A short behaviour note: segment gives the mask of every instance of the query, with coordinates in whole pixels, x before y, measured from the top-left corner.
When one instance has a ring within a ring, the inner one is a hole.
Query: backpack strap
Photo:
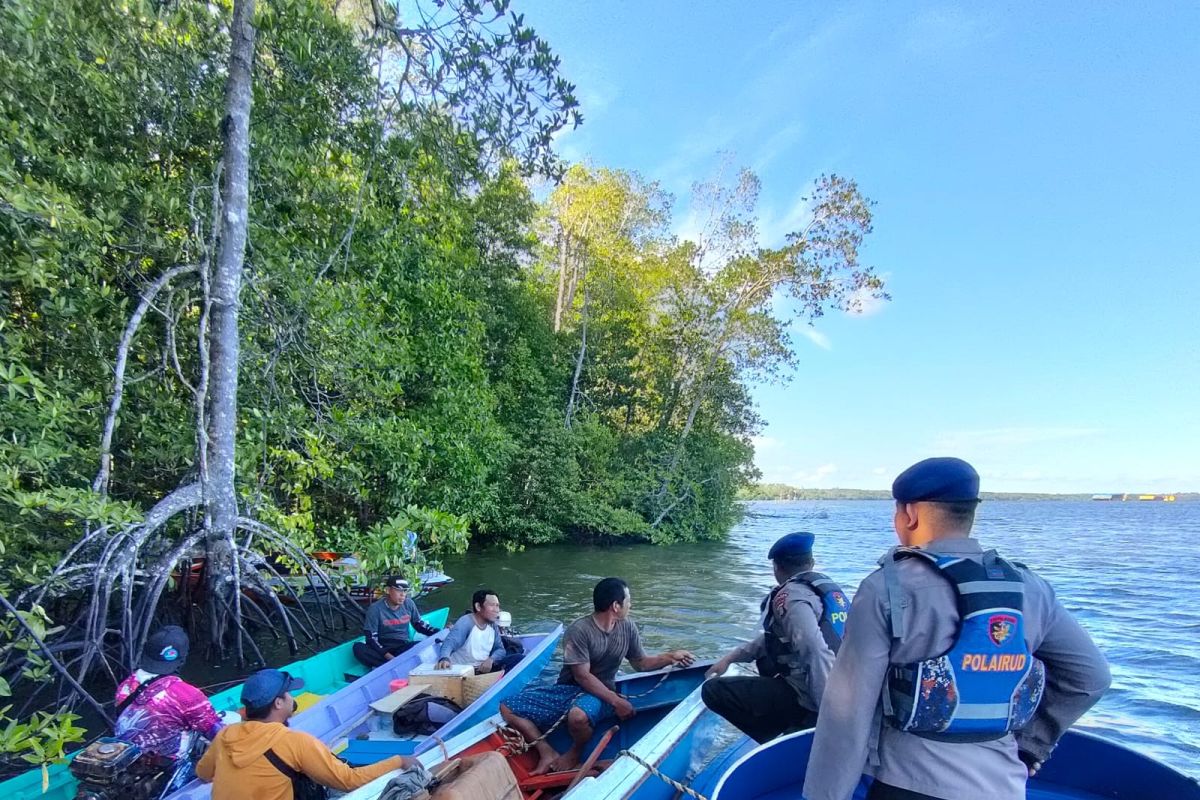
[[[172,676],[170,675],[157,675],[152,678],[140,684],[123,700],[117,705],[114,711],[114,722],[132,703],[139,696],[152,685]]]
[[[268,748],[264,753],[265,758],[280,772],[292,781],[296,781],[301,778],[303,774],[289,765],[272,749]]]

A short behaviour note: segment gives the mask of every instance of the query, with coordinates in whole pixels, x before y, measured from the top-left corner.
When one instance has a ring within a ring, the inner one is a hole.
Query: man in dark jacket
[[[423,620],[415,603],[409,596],[410,584],[401,576],[391,576],[385,583],[385,596],[371,605],[367,610],[364,625],[365,642],[354,644],[353,651],[356,658],[367,667],[373,669],[407,650],[415,644],[408,627],[426,636],[433,636],[439,630]]]

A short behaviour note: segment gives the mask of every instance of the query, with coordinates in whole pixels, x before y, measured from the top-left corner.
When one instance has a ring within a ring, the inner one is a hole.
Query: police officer
[[[762,630],[755,639],[737,648],[716,662],[707,674],[701,695],[706,705],[761,744],[787,731],[811,727],[816,719],[827,676],[840,641],[849,604],[842,590],[830,578],[813,571],[813,533],[799,532],[785,535],[774,544],[768,555],[778,584],[762,602]],[[720,677],[732,663],[756,661],[760,676]]]
[[[979,499],[979,476],[969,464],[957,458],[933,458],[917,463],[899,475],[893,485],[894,527],[902,547],[889,552],[857,591],[840,652],[828,680],[803,791],[806,800],[849,800],[864,771],[875,778],[868,800],[983,799],[1024,800],[1026,779],[1035,773],[1065,731],[1100,698],[1111,682],[1106,661],[1091,639],[1056,598],[1050,585],[1027,568],[1007,562],[969,537]]]

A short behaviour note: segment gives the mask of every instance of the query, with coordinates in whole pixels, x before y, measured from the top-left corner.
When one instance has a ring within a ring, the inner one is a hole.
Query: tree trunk
[[[564,299],[566,291],[566,279],[568,264],[568,238],[565,228],[560,226],[558,242],[558,256],[559,276],[553,329],[555,333],[560,332],[564,311]]]
[[[255,0],[235,0],[226,91],[226,112],[223,124],[224,143],[220,238],[211,288],[212,300],[209,342],[210,378],[207,402],[207,475],[200,476],[205,491],[207,570],[213,645],[219,649],[229,620],[230,600],[236,605],[238,592],[226,583],[231,575],[237,578],[233,543],[238,514],[235,481],[235,455],[240,341],[238,326],[243,265],[248,232],[250,139],[249,124],[251,107],[255,30],[252,25]]]
[[[586,357],[589,314],[589,294],[588,289],[585,285],[583,292],[583,300],[581,330],[581,341],[578,353],[565,415],[565,425],[568,430],[571,426],[576,406],[576,399],[579,394],[579,386],[583,365]]]

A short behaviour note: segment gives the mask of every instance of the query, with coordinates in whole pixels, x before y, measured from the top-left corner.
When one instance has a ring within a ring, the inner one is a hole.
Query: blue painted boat
[[[459,714],[431,736],[401,740],[386,736],[386,731],[369,731],[370,704],[389,695],[391,681],[408,677],[411,670],[422,664],[433,664],[436,660],[436,647],[449,632],[441,631],[341,689],[323,698],[292,719],[290,727],[313,735],[338,752],[361,736],[377,736],[390,742],[390,752],[366,758],[369,763],[391,754],[408,754],[433,747],[437,740],[451,737],[497,712],[503,698],[518,691],[538,676],[549,660],[563,631],[559,624],[549,633],[519,636],[527,656]],[[207,800],[211,795],[211,785],[194,781],[169,796],[166,800]]]
[[[617,759],[596,777],[580,776],[578,769],[542,776],[531,776],[530,771],[536,766],[537,758],[533,751],[506,756],[525,800],[561,796],[575,800],[590,798],[625,798],[674,797],[674,791],[662,783],[663,794],[649,781],[639,782],[633,775],[634,761],[617,755],[625,749],[671,768],[676,768],[696,731],[697,717],[705,710],[696,704],[699,699],[698,689],[711,662],[682,669],[663,670],[620,676],[616,679],[617,692],[630,699],[637,712],[633,718],[613,725],[616,729],[599,729],[584,750],[584,755],[594,754],[601,763]],[[419,755],[421,762],[431,769],[450,759],[487,752],[502,751],[507,741],[501,733],[503,722],[498,714]],[[344,796],[341,800],[376,800],[394,773],[390,773]],[[561,753],[570,744],[565,730],[559,728],[547,741]],[[655,794],[638,794],[642,786],[653,787]],[[573,781],[579,784],[563,795]]]
[[[281,669],[305,680],[305,690],[296,697],[301,711],[296,718],[297,726],[303,722],[309,709],[319,704],[327,697],[335,694],[366,674],[366,670],[355,658],[352,651],[353,645],[362,639],[357,639],[340,644],[307,658],[285,665]],[[76,794],[77,782],[67,767],[74,753],[62,762],[48,766],[45,774],[39,769],[30,770],[0,783],[0,797],[16,800],[71,800]],[[217,712],[237,712],[241,704],[241,685],[239,684],[214,694],[209,699]],[[447,622],[449,609],[444,607],[425,614],[424,619],[433,626],[441,629]],[[418,640],[424,638],[409,625],[409,636]]]
[[[1200,800],[1200,782],[1142,754],[1093,734],[1071,731],[1063,737],[1053,755],[1027,787],[1027,800]],[[712,800],[790,800],[799,799],[811,747],[813,731],[809,730],[787,735],[757,747],[748,737],[732,745],[704,769],[691,784],[691,788]],[[857,800],[865,799],[870,780],[864,777],[853,797]]]

